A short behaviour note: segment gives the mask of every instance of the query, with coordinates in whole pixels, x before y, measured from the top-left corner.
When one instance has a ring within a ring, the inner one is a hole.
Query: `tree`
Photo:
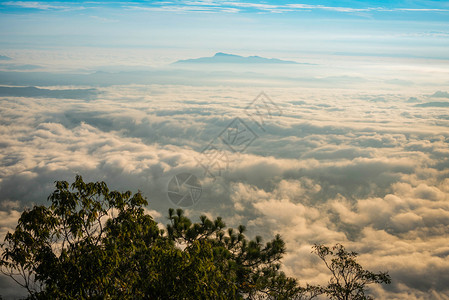
[[[160,229],[151,216],[145,214],[144,206],[148,204],[141,193],[110,191],[104,182],[85,183],[80,175],[70,186],[66,181],[56,181],[56,190],[49,196],[50,206],[36,206],[23,212],[13,233],[8,233],[3,244],[0,260],[1,271],[12,278],[29,292],[29,299],[133,299],[140,298],[163,299],[244,299],[302,299],[309,291],[299,286],[295,279],[287,277],[280,269],[280,261],[285,251],[285,243],[279,235],[264,244],[259,236],[249,241],[244,234],[245,226],[239,226],[237,230],[227,228],[221,217],[211,220],[204,216],[200,216],[200,222],[194,223],[180,210],[169,209],[167,230]]]
[[[109,190],[104,182],[84,183],[81,176],[77,176],[75,181],[71,186],[65,181],[56,181],[56,189],[48,198],[51,202],[51,206],[36,206],[23,212],[13,233],[8,233],[2,246],[3,252],[0,263],[2,272],[13,278],[16,282],[28,290],[30,298],[96,298],[114,294],[126,296],[132,292],[130,283],[136,280],[136,275],[133,257],[143,244],[149,245],[163,234],[150,216],[144,214],[143,205],[148,204],[139,192],[131,196],[130,191],[123,193]]]
[[[374,299],[371,297],[366,295],[366,285],[377,283],[391,284],[391,279],[387,272],[374,273],[363,269],[361,265],[356,262],[357,253],[353,252],[348,252],[341,244],[337,244],[331,248],[323,245],[315,244],[313,252],[317,254],[331,272],[331,278],[327,286],[323,287],[316,287],[322,294],[326,294],[330,299],[345,300],[353,299],[351,300]]]

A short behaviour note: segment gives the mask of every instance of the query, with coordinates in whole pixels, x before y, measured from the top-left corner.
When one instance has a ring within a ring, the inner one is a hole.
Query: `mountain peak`
[[[217,52],[214,56],[214,57],[221,56],[237,56],[235,55],[229,54],[221,52]]]
[[[273,58],[266,58],[258,56],[251,56],[245,57],[233,54],[230,54],[221,52],[217,52],[214,56],[210,57],[206,57],[198,58],[194,59],[180,60],[174,63],[193,64],[203,63],[216,64],[275,64],[299,64],[294,61],[287,61],[279,59]]]

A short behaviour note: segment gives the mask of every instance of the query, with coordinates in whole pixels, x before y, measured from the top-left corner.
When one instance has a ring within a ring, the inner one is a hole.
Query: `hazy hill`
[[[299,64],[298,62],[292,61],[282,60],[274,58],[266,58],[258,56],[251,56],[245,57],[237,55],[218,52],[214,56],[210,57],[205,57],[194,59],[180,60],[174,63],[175,64],[230,64],[228,63],[237,64]]]

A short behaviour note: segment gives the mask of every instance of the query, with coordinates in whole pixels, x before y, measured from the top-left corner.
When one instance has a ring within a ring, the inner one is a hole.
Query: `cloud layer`
[[[174,206],[167,197],[167,184],[174,175],[184,172],[195,174],[201,181],[203,189],[200,201],[186,210],[193,219],[202,213],[212,216],[222,215],[231,227],[246,223],[250,235],[259,234],[267,237],[280,232],[287,243],[288,252],[284,260],[284,270],[302,282],[323,283],[329,275],[310,253],[313,243],[343,243],[347,248],[359,252],[361,264],[372,271],[389,270],[394,283],[386,288],[374,288],[371,293],[383,298],[420,299],[430,293],[443,299],[449,295],[445,282],[449,273],[447,238],[449,231],[449,135],[447,131],[449,120],[440,108],[415,106],[409,99],[426,99],[436,91],[403,89],[392,93],[387,83],[381,89],[270,88],[267,93],[283,113],[264,117],[263,129],[244,112],[259,91],[245,87],[201,87],[154,85],[128,85],[99,88],[98,99],[89,101],[65,99],[1,97],[0,152],[2,166],[0,175],[1,235],[12,229],[22,209],[35,203],[45,203],[55,180],[73,180],[75,174],[82,174],[88,181],[105,180],[112,189],[143,191],[160,221],[164,222],[167,209]],[[258,136],[247,148],[236,153],[224,148],[226,163],[221,158],[221,173],[213,179],[197,161],[205,147],[219,136],[237,116]]]

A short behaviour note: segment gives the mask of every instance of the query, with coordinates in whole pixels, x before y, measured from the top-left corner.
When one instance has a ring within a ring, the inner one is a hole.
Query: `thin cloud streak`
[[[389,8],[380,6],[376,7],[346,7],[332,6],[316,4],[317,5],[294,3],[296,4],[266,4],[250,2],[226,1],[187,1],[182,3],[166,1],[144,5],[144,3],[135,3],[109,2],[111,7],[121,7],[127,9],[146,11],[179,13],[186,12],[208,13],[215,12],[229,13],[248,12],[256,12],[287,13],[298,12],[306,10],[329,11],[345,13],[380,12],[448,12],[449,9],[441,8],[419,8],[405,7]],[[69,3],[62,5],[55,5],[50,2],[41,2],[9,1],[1,4],[7,6],[19,7],[28,9],[53,10],[66,10],[75,6]],[[83,7],[88,8],[96,8],[95,2],[82,2]],[[79,3],[76,6],[79,10]],[[249,8],[250,11],[244,10]]]

